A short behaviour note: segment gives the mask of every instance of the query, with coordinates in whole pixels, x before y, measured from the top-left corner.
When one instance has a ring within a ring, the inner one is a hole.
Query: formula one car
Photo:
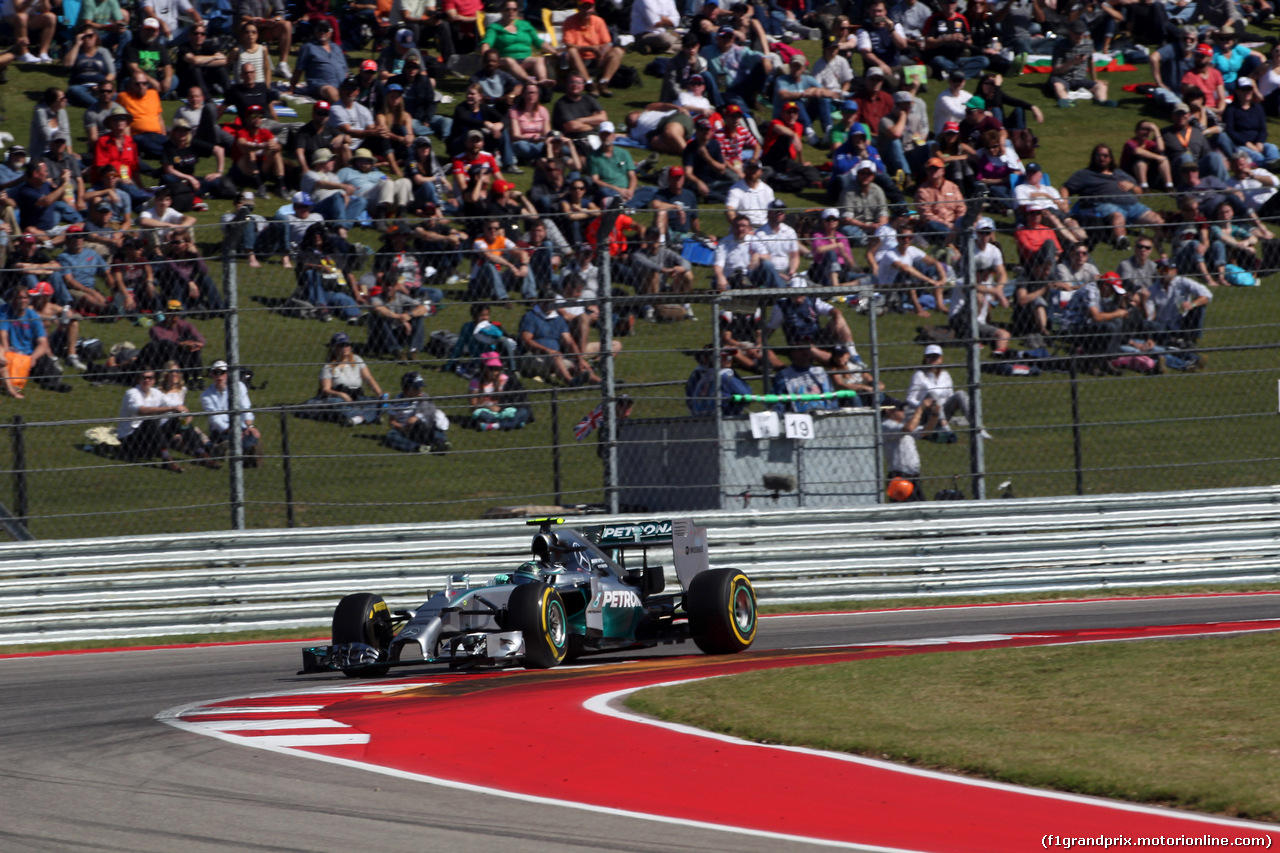
[[[338,603],[332,622],[332,645],[303,649],[303,674],[338,670],[351,677],[384,676],[391,667],[445,661],[454,667],[520,665],[531,668],[549,668],[583,654],[641,648],[691,639],[707,654],[732,654],[747,649],[754,642],[757,616],[755,592],[749,579],[741,570],[709,568],[706,531],[686,519],[553,529],[562,519],[532,519],[539,529],[531,545],[533,559],[483,585],[471,586],[466,576],[455,576],[448,586],[414,611],[391,612],[382,597],[369,593],[349,594]],[[649,548],[670,547],[681,590],[666,593],[663,566],[649,564]]]

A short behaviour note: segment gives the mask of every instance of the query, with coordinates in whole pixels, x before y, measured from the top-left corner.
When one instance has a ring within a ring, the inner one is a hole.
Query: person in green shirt
[[[84,25],[91,27],[98,33],[100,44],[112,50],[116,51],[129,41],[130,34],[127,28],[129,19],[128,12],[123,10],[118,0],[83,0],[77,26]]]
[[[482,44],[492,47],[502,58],[503,68],[523,82],[543,86],[555,86],[555,81],[548,76],[545,56],[546,52],[540,33],[532,24],[520,17],[517,0],[507,0],[502,4],[501,20],[487,29]]]
[[[588,157],[587,173],[593,177],[598,188],[603,196],[616,195],[629,202],[636,191],[637,181],[633,159],[628,151],[614,145],[616,130],[612,122],[606,121],[600,124],[598,129],[602,146]]]

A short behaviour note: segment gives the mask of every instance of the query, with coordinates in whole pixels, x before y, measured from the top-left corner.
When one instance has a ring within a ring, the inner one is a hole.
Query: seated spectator
[[[1055,280],[1054,273],[1058,256],[1056,243],[1047,242],[1023,261],[1024,273],[1015,284],[1014,296],[1012,302],[1012,335],[1030,337],[1034,335],[1039,336],[1038,345],[1046,343],[1056,320],[1061,313],[1061,294],[1070,291],[1070,286],[1065,282]]]
[[[23,182],[25,169],[28,161],[28,153],[26,147],[19,145],[13,145],[8,148],[3,159],[0,163],[0,190],[11,190]]]
[[[690,186],[699,198],[711,202],[723,202],[728,191],[744,177],[747,162],[758,164],[758,160],[749,160],[736,167],[730,164],[724,151],[722,141],[716,137],[712,123],[705,119],[699,119],[695,124],[694,136],[686,145],[682,153],[682,166]]]
[[[117,102],[127,110],[131,118],[131,132],[138,151],[148,158],[159,159],[162,155],[164,145],[168,139],[162,108],[160,90],[143,71],[136,71],[127,79],[125,87],[117,96]]]
[[[337,162],[332,152],[326,148],[316,149],[310,158],[311,168],[304,172],[300,184],[302,193],[306,194],[314,201],[313,212],[325,220],[352,225],[358,222],[368,227],[371,222],[367,216],[367,198],[356,194],[356,186],[341,181],[334,172]]]
[[[1108,83],[1097,78],[1097,70],[1093,60],[1095,46],[1084,20],[1077,19],[1067,24],[1067,36],[1054,44],[1051,74],[1046,93],[1056,99],[1060,108],[1075,107],[1075,102],[1067,96],[1073,91],[1090,91],[1093,95],[1093,101],[1097,106],[1116,107],[1117,102],[1108,98]]]
[[[1153,257],[1154,242],[1146,238],[1141,238],[1135,242],[1134,253],[1131,257],[1121,261],[1116,270],[1126,291],[1138,294],[1143,294],[1155,280],[1157,273],[1156,261]]]
[[[731,26],[722,26],[717,32],[713,43],[702,48],[702,57],[707,61],[709,72],[714,75],[718,91],[723,93],[726,103],[736,103],[745,110],[753,111],[757,109],[758,97],[765,89],[766,80],[774,71],[772,60],[766,55],[743,44],[741,34]]]
[[[118,55],[124,46],[133,38],[129,26],[131,16],[129,12],[122,9],[120,3],[115,0],[85,0],[80,7],[80,16],[75,23],[81,27],[87,27],[97,33],[100,43]]]
[[[226,173],[226,151],[233,143],[233,139],[229,132],[218,125],[217,121],[218,111],[216,105],[208,101],[200,87],[192,87],[187,90],[188,99],[180,105],[175,114],[174,125],[181,119],[186,122],[192,130],[191,147],[199,158],[213,156],[215,160],[214,172],[221,175]]]
[[[1270,49],[1265,69],[1261,69],[1256,73],[1258,94],[1267,116],[1275,116],[1280,115],[1280,46],[1275,46]]]
[[[1075,215],[1087,214],[1102,220],[1112,227],[1112,244],[1122,252],[1130,246],[1126,225],[1136,224],[1158,226],[1163,223],[1162,217],[1140,202],[1138,198],[1142,191],[1132,176],[1118,168],[1109,145],[1100,144],[1094,147],[1089,165],[1073,174],[1062,186],[1063,193],[1082,197],[1073,209]]]
[[[694,275],[690,264],[676,251],[659,241],[660,231],[656,226],[650,226],[645,233],[645,239],[631,256],[631,263],[636,275],[632,283],[638,294],[651,295],[667,292],[672,293],[672,303],[692,291]],[[656,322],[655,303],[646,303],[642,310],[645,321]],[[691,304],[685,301],[683,307],[685,319],[696,319]]]
[[[597,15],[594,0],[578,0],[576,13],[565,20],[562,25],[563,44],[562,59],[567,59],[571,69],[587,80],[592,80],[591,70],[596,71],[596,77],[590,85],[590,94],[612,97],[609,84],[620,65],[624,54],[623,48],[615,46],[608,26],[602,17]]]
[[[156,386],[157,371],[149,368],[141,370],[138,374],[137,384],[125,392],[116,429],[121,444],[117,456],[127,462],[146,462],[158,456],[161,460],[161,467],[175,473],[182,473],[184,469],[173,460],[162,431],[163,422],[155,415],[184,414],[188,411],[184,404],[167,405],[163,394]]]
[[[424,320],[432,311],[432,305],[410,295],[409,281],[396,275],[385,276],[380,292],[370,297],[370,325],[368,351],[373,353],[397,355],[403,361],[411,361],[422,351],[425,338]]]
[[[988,321],[992,302],[1004,308],[1009,307],[1009,301],[1005,294],[1008,279],[1000,246],[994,239],[994,222],[988,217],[983,216],[974,225],[976,257],[973,265],[978,278],[974,288],[977,307],[977,331],[981,340],[993,342],[993,356],[1001,356],[1006,353],[1011,335],[1007,330]],[[970,339],[971,308],[967,283],[957,279],[950,296],[948,324],[959,340]]]
[[[543,156],[547,147],[545,140],[551,130],[550,114],[540,102],[539,88],[534,85],[523,88],[520,98],[507,115],[507,130],[516,159],[520,162],[529,162],[537,160]]]
[[[12,238],[13,245],[8,254],[4,267],[0,272],[0,294],[6,294],[14,288],[31,289],[39,280],[57,281],[59,266],[42,246],[40,237],[34,234],[26,234]]]
[[[1231,176],[1226,183],[1250,213],[1250,218],[1255,219],[1255,225],[1262,225],[1257,220],[1257,212],[1275,196],[1280,185],[1280,178],[1267,169],[1257,165],[1250,154],[1242,148],[1231,157]]]
[[[157,243],[162,243],[166,241],[172,226],[190,228],[197,224],[195,217],[180,212],[172,207],[172,194],[166,186],[155,190],[152,206],[143,210],[139,215],[138,224],[145,228],[156,229],[149,237]]]
[[[786,222],[786,202],[776,198],[770,205],[767,224],[755,231],[756,240],[768,253],[772,264],[780,279],[788,283],[800,283],[804,280],[797,278],[801,254],[798,234],[795,229]]]
[[[88,221],[82,225],[87,241],[93,244],[92,248],[104,257],[109,257],[121,249],[127,232],[121,229],[119,224],[113,221],[112,214],[113,209],[109,201],[99,200],[90,204]],[[121,193],[122,198],[128,199],[127,194]]]
[[[838,309],[820,298],[798,295],[785,297],[775,301],[762,331],[762,340],[766,342],[775,330],[782,329],[787,345],[793,354],[797,349],[810,349],[809,360],[825,365],[830,363],[835,347],[843,346],[856,357],[856,350],[848,324]],[[827,322],[825,326],[821,325],[824,316]]]
[[[96,315],[108,314],[110,302],[97,288],[97,278],[107,278],[107,266],[102,254],[86,245],[84,225],[73,225],[66,229],[64,251],[55,258],[59,269],[51,278],[59,282],[52,287],[55,304]]]
[[[1255,164],[1276,168],[1280,167],[1280,148],[1267,141],[1268,134],[1265,110],[1257,98],[1255,86],[1250,78],[1245,77],[1240,80],[1231,103],[1224,111],[1223,118],[1225,133],[1238,150],[1246,153]]]
[[[353,196],[361,196],[373,211],[373,219],[395,219],[412,204],[413,185],[410,180],[402,177],[392,178],[374,169],[375,157],[368,149],[360,148],[352,156],[352,165],[341,169],[337,175],[339,181],[356,187]]]
[[[237,124],[243,125],[251,107],[257,107],[262,112],[265,124],[270,123],[268,129],[277,132],[281,127],[273,104],[278,98],[277,92],[259,77],[255,65],[250,62],[244,62],[237,68],[236,83],[229,87],[224,101],[218,109],[219,119],[234,110]]]
[[[333,308],[343,316],[350,325],[359,323],[360,314],[357,297],[363,300],[364,294],[357,287],[349,272],[338,263],[329,247],[325,227],[322,223],[313,223],[307,230],[299,245],[296,266],[298,292],[301,298],[320,309],[322,319],[330,316],[329,309]]]
[[[220,463],[210,457],[209,439],[194,423],[193,417],[189,415],[183,416],[172,416],[161,418],[160,430],[164,446],[198,458],[197,464],[219,469]],[[188,387],[181,367],[171,359],[155,369],[159,378],[158,385],[164,399],[162,406],[180,407],[189,412],[185,404]]]
[[[348,72],[348,61],[341,47],[333,43],[333,25],[327,20],[321,19],[314,26],[314,41],[304,44],[298,54],[296,66],[289,81],[291,90],[296,93],[331,103],[339,100],[339,86],[346,79]],[[307,84],[299,88],[299,82],[305,77]]]
[[[313,225],[321,224],[326,220],[314,209],[314,200],[307,192],[299,191],[291,196],[292,212],[286,212],[287,208],[281,208],[273,218],[284,223],[282,267],[292,268],[292,256],[297,253],[307,232]]]
[[[1200,339],[1203,331],[1207,306],[1212,300],[1212,293],[1207,287],[1184,276],[1177,275],[1176,266],[1171,259],[1163,256],[1157,264],[1158,275],[1148,286],[1144,294],[1143,306],[1149,323],[1148,329],[1154,332],[1157,344],[1170,344],[1186,349]],[[1205,359],[1203,355],[1165,353],[1165,359],[1171,368],[1183,370],[1203,367]]]
[[[463,253],[461,249],[466,240],[466,235],[453,227],[451,223],[444,218],[438,206],[428,202],[423,209],[424,219],[414,228],[414,235],[419,243],[427,245],[430,255],[430,265],[438,269],[433,280],[442,281],[451,284],[458,282],[457,269],[461,262]]]
[[[208,38],[208,27],[203,21],[193,25],[188,41],[177,48],[177,74],[179,91],[187,92],[194,86],[200,88],[208,98],[225,97],[232,86],[227,68],[233,68],[227,55],[218,44]],[[270,79],[263,81],[265,85],[270,86]]]
[[[110,50],[100,44],[97,30],[87,25],[81,25],[62,59],[63,66],[71,70],[67,91],[67,98],[73,105],[84,108],[92,108],[98,102],[94,92],[95,87],[104,83],[114,83],[116,79],[116,65]]]
[[[1165,150],[1176,172],[1190,162],[1197,163],[1202,174],[1210,174],[1225,178],[1227,168],[1223,156],[1212,149],[1209,142],[1200,128],[1191,123],[1190,110],[1186,104],[1177,104],[1173,110],[1173,120],[1171,126],[1165,129],[1162,135]]]
[[[243,22],[238,25],[236,32],[236,43],[231,52],[229,60],[232,75],[238,79],[245,65],[250,65],[254,71],[254,80],[263,84],[269,88],[273,88],[273,69],[268,48],[261,41],[261,32],[257,24],[252,22]],[[281,83],[287,81],[288,75],[283,75]]]
[[[903,65],[910,64],[908,33],[902,23],[890,18],[885,2],[878,0],[865,6],[867,15],[866,22],[855,34],[855,49],[863,58],[863,68],[868,71],[874,67],[887,77],[893,77]],[[848,52],[845,43],[834,32],[827,40],[832,42],[838,51]],[[925,11],[925,18],[917,22],[920,26],[928,16],[928,9],[922,4],[915,4],[917,8]]]
[[[961,429],[970,426],[977,430],[981,425],[973,424],[969,393],[964,390],[956,390],[950,374],[943,366],[944,354],[941,345],[929,344],[924,349],[923,366],[913,373],[906,396],[906,410],[912,411],[923,406],[926,399],[931,399],[936,404],[939,418],[936,427],[940,431],[950,430],[952,423]],[[991,435],[984,428],[979,431],[980,438],[991,439]]]
[[[1192,52],[1192,67],[1186,71],[1180,81],[1182,88],[1194,87],[1204,93],[1207,109],[1219,115],[1226,104],[1227,94],[1222,74],[1213,65],[1213,49],[1209,44],[1199,43]]]
[[[29,161],[25,168],[25,181],[10,193],[17,206],[18,217],[25,233],[45,236],[53,233],[63,225],[83,222],[83,218],[67,200],[69,195],[74,199],[74,176],[70,169],[63,171],[61,183],[56,186],[49,180],[50,174],[48,164],[42,159]]]
[[[674,0],[639,0],[632,6],[630,22],[630,34],[635,37],[636,50],[644,54],[663,54],[673,51],[681,39],[677,29],[681,17]]]
[[[759,156],[761,144],[754,129],[754,120],[751,120],[752,127],[746,126],[749,119],[738,104],[730,104],[723,109],[723,125],[715,128],[714,138],[718,144],[725,165],[729,171],[736,176],[741,176],[745,161]]]
[[[174,209],[180,213],[191,210],[204,211],[209,207],[200,196],[223,193],[222,176],[219,172],[208,173],[203,179],[196,174],[200,156],[192,146],[192,128],[185,119],[179,118],[174,120],[169,140],[165,145],[162,158],[161,179],[166,189],[170,192]]]
[[[929,289],[933,300],[933,308],[944,309],[943,286],[951,275],[947,266],[912,244],[914,236],[911,224],[904,221],[892,226],[883,226],[877,231],[878,243],[869,250],[868,257],[877,286],[897,291],[891,300],[894,309],[910,307],[918,317],[929,317],[930,313],[918,290]]]
[[[821,172],[804,158],[804,139],[806,131],[799,119],[799,106],[794,102],[788,102],[783,106],[781,118],[774,119],[769,123],[761,149],[760,163],[773,169],[776,175],[786,175],[805,186],[822,186]]]
[[[1183,100],[1189,111],[1189,124],[1199,130],[1209,142],[1211,147],[1225,156],[1234,151],[1234,144],[1226,134],[1221,118],[1221,113],[1207,110],[1204,94],[1200,89],[1192,86],[1185,86],[1182,92]]]
[[[68,365],[77,370],[84,371],[88,368],[77,353],[80,317],[67,306],[54,302],[54,288],[48,281],[39,281],[35,287],[28,290],[32,309],[44,321],[44,329],[49,342],[50,354],[54,359],[65,358]]]
[[[594,96],[585,93],[586,79],[577,73],[570,73],[565,84],[565,95],[556,102],[552,110],[551,123],[552,129],[560,132],[569,139],[582,139],[596,131],[600,124],[608,120],[608,115]],[[660,2],[670,2],[670,0],[660,0]]]
[[[83,215],[88,207],[85,196],[86,189],[82,171],[82,158],[71,151],[68,137],[60,132],[51,137],[48,148],[41,158],[49,170],[49,180],[56,186],[61,185],[65,173],[71,173],[71,190],[64,198],[65,203],[69,205],[79,214]]]
[[[255,213],[256,197],[252,191],[244,191],[236,203],[235,212],[222,214],[220,220],[223,227],[223,233],[233,251],[244,250],[249,268],[260,268],[262,265],[256,254],[256,245],[258,236],[266,225],[266,218]]]
[[[284,185],[284,168],[281,145],[272,132],[263,126],[263,113],[260,106],[255,105],[248,107],[241,126],[234,131],[233,165],[228,178],[239,188],[252,188],[265,198],[265,187],[269,182],[281,197],[286,197],[287,191]]]
[[[471,414],[471,424],[481,431],[518,429],[532,421],[532,412],[516,378],[505,373],[501,356],[496,351],[488,351],[481,356],[479,374],[469,382]]]
[[[886,476],[892,483],[899,480],[906,481],[911,487],[906,497],[892,496],[893,500],[917,501],[925,499],[921,479],[921,464],[916,439],[922,437],[932,438],[939,433],[939,405],[931,398],[927,398],[908,415],[904,404],[899,404],[885,411],[880,426],[886,460]]]
[[[230,385],[227,361],[216,360],[209,369],[211,383],[200,395],[201,408],[208,416],[210,452],[214,457],[229,455],[232,445],[230,410]],[[255,417],[246,384],[238,378],[235,383],[236,389],[236,407],[239,411],[238,419],[243,452],[249,457],[245,460],[246,467],[256,467],[258,459],[261,455],[261,434],[255,425]]]
[[[564,233],[569,242],[575,246],[586,242],[586,230],[589,224],[597,218],[600,209],[586,194],[587,184],[581,177],[570,182],[567,193],[560,201],[560,220],[564,227]]]
[[[807,341],[801,340],[789,344],[786,353],[791,362],[773,377],[771,393],[777,395],[834,395],[834,388],[823,367],[813,363],[812,350]],[[780,413],[789,411],[799,413],[834,410],[840,408],[840,401],[833,396],[822,399],[780,401],[773,406]]]
[[[842,233],[858,246],[864,246],[879,227],[889,222],[888,201],[883,190],[876,182],[877,168],[871,160],[863,160],[856,165],[852,171],[855,179],[853,185],[844,189],[840,194],[838,204],[841,214],[840,224]]]
[[[726,204],[726,213],[732,220],[739,216],[745,216],[752,228],[767,224],[769,206],[775,197],[773,188],[762,180],[763,170],[760,160],[749,160],[743,164],[743,178],[732,185],[729,189]]]
[[[553,239],[548,228],[548,220],[537,219],[535,212],[525,218],[525,233],[517,242],[517,246],[528,253],[530,269],[540,292],[560,291],[562,257],[570,251],[570,247],[556,229],[557,237]],[[507,195],[516,197],[527,207],[532,207],[517,190],[510,190]],[[555,228],[553,222],[550,227]]]
[[[485,222],[482,235],[473,242],[473,274],[468,293],[468,300],[491,298],[500,302],[509,302],[508,290],[519,287],[523,298],[532,300],[538,297],[538,288],[529,264],[528,253],[518,248],[504,232],[500,220],[492,219]]]
[[[855,399],[843,398],[840,404],[842,408],[850,408],[856,404],[868,407],[879,405],[890,405],[898,402],[884,395],[884,383],[875,384],[873,375],[862,361],[843,346],[838,346],[832,349],[832,358],[826,369],[833,386],[838,391],[853,391],[859,396]]]
[[[1110,272],[1077,287],[1066,307],[1064,317],[1064,332],[1071,344],[1082,354],[1105,357],[1093,361],[1089,371],[1095,375],[1111,372],[1108,357],[1118,352],[1123,326],[1129,312],[1130,301],[1118,274]]]
[[[1012,176],[1021,175],[1022,165],[1015,152],[1002,139],[1000,132],[996,130],[986,130],[983,135],[983,146],[976,154],[973,160],[973,168],[977,182],[984,186],[991,197],[998,201],[999,207],[1013,210],[1013,195]]]
[[[624,148],[615,146],[616,133],[613,123],[607,121],[601,123],[598,128],[601,146],[589,155],[587,161],[587,174],[594,179],[596,190],[600,197],[617,196],[626,201],[631,201],[637,187],[637,181],[634,163],[629,152]]]
[[[772,264],[767,245],[761,243],[754,235],[750,221],[746,215],[739,214],[733,217],[733,230],[731,235],[719,240],[715,252],[713,267],[716,289],[720,291],[753,287],[779,288],[786,286]]]
[[[434,135],[442,139],[450,137],[452,121],[449,117],[437,114],[436,90],[431,76],[423,71],[422,61],[411,55],[406,58],[403,70],[397,79],[404,89],[406,106],[413,119],[415,134],[420,135]]]
[[[918,187],[915,196],[920,212],[922,232],[926,237],[939,234],[946,243],[954,243],[956,232],[967,211],[967,206],[963,195],[957,186],[945,177],[945,162],[934,156],[925,165],[925,178]]]
[[[419,372],[408,372],[401,377],[401,394],[388,403],[388,420],[391,428],[386,438],[386,444],[395,449],[410,452],[446,453],[453,448],[447,437],[449,418],[426,396],[424,390],[425,381]]]
[[[1002,86],[1002,78],[998,75],[988,73],[980,77],[975,95],[983,99],[986,112],[1008,130],[1028,128],[1027,113],[1038,123],[1043,124],[1044,114],[1037,105],[1007,93]]]
[[[160,309],[160,299],[153,264],[147,256],[148,247],[146,241],[139,237],[131,237],[125,239],[119,254],[114,257],[108,271],[108,279],[111,284],[114,313],[135,315],[141,312],[153,312]]]
[[[599,376],[591,369],[584,352],[579,351],[565,320],[553,307],[549,298],[540,295],[521,319],[519,327],[519,341],[524,353],[521,362],[521,372],[526,376],[548,378],[555,377],[568,386],[585,382],[596,384],[600,382]]]
[[[949,73],[947,77],[947,89],[938,94],[933,111],[933,132],[940,137],[948,121],[958,124],[965,120],[968,111],[966,104],[973,95],[964,89],[967,79],[963,72],[957,70]]]
[[[516,159],[511,136],[507,133],[505,116],[493,107],[484,103],[482,93],[477,83],[467,87],[463,102],[455,109],[450,130],[451,135],[446,142],[446,149],[455,160],[455,172],[459,157],[469,165],[482,150],[495,160],[500,157],[502,161],[501,169],[516,174],[522,173],[515,166]],[[500,171],[495,164],[494,172]]]
[[[317,166],[311,159],[318,150],[328,151],[336,162],[335,169],[346,165],[354,149],[349,138],[330,122],[332,114],[330,102],[320,101],[313,104],[311,120],[290,135],[289,145],[299,168],[304,174]]]
[[[355,78],[346,78],[340,85],[340,99],[331,104],[328,125],[334,132],[340,134],[347,139],[349,148],[353,150],[362,149],[385,156],[387,131],[378,124],[371,108],[357,99],[359,84]]]
[[[1225,202],[1219,206],[1209,230],[1212,244],[1221,244],[1223,248],[1209,253],[1211,280],[1213,273],[1218,273],[1221,281],[1225,281],[1220,269],[1216,269],[1213,265],[1217,258],[1222,258],[1225,262],[1239,265],[1247,271],[1257,269],[1260,265],[1258,252],[1261,242],[1275,237],[1264,225],[1245,219],[1236,219],[1230,205]]]
[[[326,405],[316,413],[320,420],[335,420],[349,427],[377,423],[380,417],[380,408],[376,401],[387,397],[361,357],[354,353],[349,335],[340,332],[334,334],[328,343],[327,359],[320,372],[318,396],[312,401]],[[366,386],[374,393],[372,397],[363,394]]]
[[[1181,195],[1179,199],[1179,212],[1169,217],[1170,230],[1169,234],[1172,250],[1172,258],[1179,272],[1186,275],[1194,275],[1213,286],[1226,284],[1222,277],[1227,260],[1225,242],[1213,239],[1207,217],[1201,212],[1198,200],[1194,195]],[[1154,263],[1151,270],[1151,277],[1155,275]],[[1124,286],[1129,290],[1129,283],[1125,279]]]
[[[706,345],[698,355],[698,365],[689,376],[685,386],[686,404],[694,417],[714,414],[716,405],[716,375],[720,377],[721,413],[728,418],[743,414],[747,403],[733,400],[734,395],[748,395],[753,393],[751,388],[733,369],[734,357],[738,352],[733,348],[721,349],[719,368],[713,367],[714,351],[711,345]]]
[[[220,315],[226,308],[220,289],[213,279],[191,236],[191,232],[185,228],[174,228],[161,246],[161,253],[166,262],[161,264],[157,276],[157,283],[163,299],[178,301],[185,311],[192,312],[190,316],[207,316]],[[196,308],[201,310],[199,314],[194,313]]]
[[[504,335],[502,328],[491,321],[491,308],[486,302],[476,302],[471,304],[469,311],[471,319],[460,327],[455,343],[449,354],[449,360],[442,370],[464,376],[474,376],[479,374],[479,358],[487,352],[500,349],[503,357],[515,357],[516,341]]]
[[[666,185],[658,188],[648,205],[657,211],[653,222],[665,240],[677,244],[683,240],[684,236],[699,230],[700,226],[696,193],[688,187],[686,171],[678,165],[667,169]]]
[[[841,220],[839,211],[834,208],[827,208],[822,215],[822,233],[814,235],[810,243],[814,262],[808,276],[815,284],[836,287],[853,285],[861,275],[855,263],[849,240],[839,229]]]
[[[932,149],[925,139],[928,132],[927,120],[915,115],[916,100],[908,90],[900,90],[893,95],[893,110],[880,120],[877,127],[876,148],[889,172],[895,174],[901,172],[906,176],[914,175],[925,166]]]
[[[119,188],[128,194],[130,200],[140,202],[151,201],[151,192],[142,188],[137,182],[141,177],[141,165],[138,161],[138,149],[129,130],[129,124],[133,120],[128,110],[116,103],[106,121],[106,135],[100,137],[93,149],[93,162],[99,174],[99,182],[105,181],[104,170],[109,166],[119,179]]]
[[[184,370],[196,375],[202,373],[202,358],[200,354],[207,342],[203,334],[192,324],[181,316],[183,308],[179,299],[167,300],[164,311],[154,314],[154,322],[149,331],[150,341],[143,349],[139,357],[141,365],[157,368],[169,361],[174,361]]]
[[[975,77],[990,64],[987,57],[975,51],[969,23],[966,18],[958,13],[956,0],[941,0],[935,12],[920,29],[923,36],[923,56],[925,63],[931,67],[936,77],[940,79],[953,70],[962,70],[968,77]]]
[[[1169,159],[1165,152],[1164,140],[1159,130],[1153,122],[1143,119],[1136,124],[1134,137],[1125,143],[1121,159],[1121,168],[1133,175],[1145,191],[1149,186],[1149,174],[1155,171],[1155,179],[1157,187],[1173,187],[1173,178]]]
[[[802,134],[804,141],[813,144],[817,141],[816,127],[821,127],[826,134],[832,124],[832,98],[843,99],[843,90],[826,88],[819,85],[815,77],[805,71],[808,59],[802,54],[795,54],[788,60],[788,70],[776,78],[774,91],[773,118],[782,118],[784,110],[788,104],[796,104],[799,122],[805,129]]]

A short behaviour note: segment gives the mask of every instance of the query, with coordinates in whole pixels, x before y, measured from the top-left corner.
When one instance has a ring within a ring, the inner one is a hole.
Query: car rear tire
[[[334,645],[360,643],[376,648],[384,657],[393,639],[393,628],[391,614],[383,598],[374,594],[360,593],[345,596],[339,603],[334,612],[332,627],[332,640]],[[356,671],[343,670],[343,674],[350,678],[384,676],[390,668],[386,666],[369,666]]]
[[[756,597],[749,579],[743,572],[735,569],[714,569],[699,573],[691,582],[686,598],[685,606],[693,639],[699,649],[708,654],[730,654],[740,652],[750,647],[754,640],[757,624]]]
[[[507,630],[518,630],[522,632],[525,646],[524,665],[530,668],[552,668],[564,661],[568,650],[568,618],[562,598],[554,588],[540,583],[528,583],[516,587],[508,599]]]

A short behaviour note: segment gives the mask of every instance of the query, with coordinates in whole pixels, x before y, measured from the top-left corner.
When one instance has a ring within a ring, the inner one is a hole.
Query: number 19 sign
[[[812,415],[807,414],[787,413],[784,419],[784,431],[787,438],[798,440],[808,440],[815,437]]]

